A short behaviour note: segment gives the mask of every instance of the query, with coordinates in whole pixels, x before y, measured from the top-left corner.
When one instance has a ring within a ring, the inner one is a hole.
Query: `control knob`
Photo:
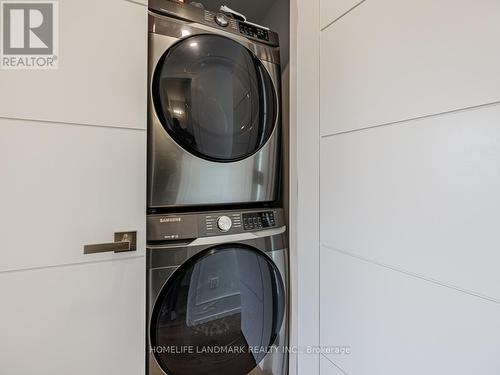
[[[230,218],[227,216],[222,216],[217,219],[217,225],[220,230],[224,232],[226,232],[230,230],[232,226],[232,222]]]
[[[227,27],[229,23],[229,20],[227,16],[223,14],[219,13],[215,15],[215,22],[222,27]]]

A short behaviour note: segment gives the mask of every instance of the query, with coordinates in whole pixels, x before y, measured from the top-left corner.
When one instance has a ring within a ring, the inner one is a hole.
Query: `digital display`
[[[269,41],[269,32],[266,30],[250,25],[244,24],[245,23],[240,23],[240,33],[244,34],[251,37],[263,40]]]
[[[243,213],[243,225],[245,230],[261,229],[275,226],[275,219],[274,214],[271,210],[267,212],[247,213]]]

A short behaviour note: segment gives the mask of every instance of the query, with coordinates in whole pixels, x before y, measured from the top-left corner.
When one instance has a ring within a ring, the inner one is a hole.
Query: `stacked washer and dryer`
[[[280,90],[280,67],[278,35],[270,30],[237,20],[229,15],[166,0],[149,0],[149,69],[147,271],[147,339],[146,343],[147,375],[282,375],[288,373],[288,254],[284,213],[280,206],[281,149]]]

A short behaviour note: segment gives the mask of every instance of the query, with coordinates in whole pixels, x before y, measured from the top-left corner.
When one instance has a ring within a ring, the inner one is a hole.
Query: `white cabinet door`
[[[346,355],[333,352],[326,354],[329,360],[343,370],[343,374],[391,375],[395,374],[416,375],[424,374],[433,375],[451,374],[458,375],[480,374],[485,375],[497,375],[500,367],[500,358],[498,354],[498,339],[500,332],[500,306],[434,283],[421,280],[412,276],[323,247],[321,254],[321,276],[322,280],[321,297],[321,346],[326,347],[350,347],[350,354]],[[333,371],[320,374],[337,374]]]
[[[146,87],[146,77],[147,45],[144,41],[147,30],[147,7],[143,5],[124,0],[64,0],[59,2],[59,70],[0,70],[0,116],[9,118],[43,120],[67,123],[88,124],[132,128],[145,128],[143,109],[147,104]]]
[[[106,375],[139,375],[145,373],[145,266],[147,65],[147,7],[144,1],[109,0],[59,1],[60,69],[50,71],[34,70],[0,71],[0,374],[19,375],[41,374]],[[113,242],[114,232],[137,231],[138,238],[137,251],[117,254],[112,252],[84,255],[83,245]]]
[[[488,0],[482,1],[454,0],[380,0],[364,2],[347,15],[324,30],[321,35],[321,135],[328,135],[471,107],[500,101],[500,80],[498,70],[500,63],[500,49],[491,47],[498,45],[500,2]]]
[[[500,276],[498,271],[500,236],[497,225],[500,221],[500,175],[497,168],[500,163],[500,129],[498,125],[500,106],[491,106],[479,109],[412,121],[403,126],[389,126],[324,138],[321,145],[322,160],[321,171],[321,197],[322,243],[327,246],[403,270],[496,301],[500,301]]]
[[[118,261],[76,265],[0,274],[0,293],[2,297],[0,317],[0,373],[12,375],[53,375],[58,374],[87,375],[136,375],[144,372],[144,285],[141,281],[144,274],[144,257],[136,257]]]
[[[0,254],[0,271],[6,271],[86,262],[105,261],[128,257],[131,253],[116,254],[108,253],[84,255],[81,247],[85,244],[112,242],[114,232],[137,230],[140,245],[136,254],[144,255],[145,230],[146,132],[142,130],[134,130],[109,127],[79,126],[64,124],[50,124],[31,121],[0,120],[0,166],[2,183],[0,187],[0,206],[2,210],[0,226],[5,232],[2,236],[2,250]]]

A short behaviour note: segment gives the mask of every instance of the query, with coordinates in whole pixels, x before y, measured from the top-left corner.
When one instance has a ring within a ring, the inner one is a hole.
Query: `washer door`
[[[243,159],[257,152],[267,141],[272,133],[277,118],[277,103],[275,90],[270,76],[258,58],[250,51],[240,44],[231,39],[215,35],[198,35],[182,40],[167,51],[158,62],[153,78],[152,91],[155,110],[164,128],[177,143],[192,154],[211,161],[230,162]]]
[[[246,375],[260,363],[275,340],[282,325],[286,306],[283,282],[278,270],[270,258],[261,252],[248,246],[235,244],[218,246],[210,249],[193,258],[177,269],[164,286],[153,309],[150,328],[151,348],[160,367],[169,375],[219,375],[223,374]]]

